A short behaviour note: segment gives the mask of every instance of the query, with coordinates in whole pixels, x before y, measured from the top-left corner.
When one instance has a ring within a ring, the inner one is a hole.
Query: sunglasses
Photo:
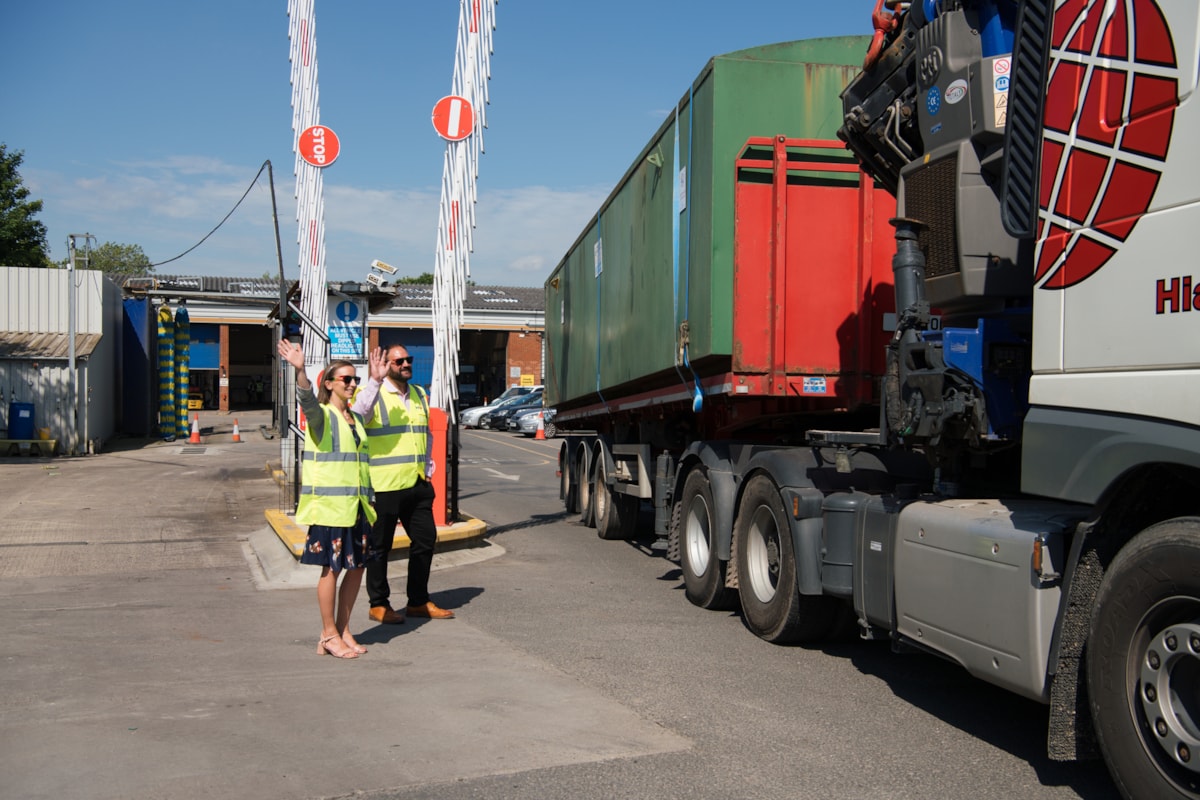
[[[355,385],[360,383],[360,378],[356,375],[352,376],[348,375],[346,376],[340,376],[330,379],[333,380],[340,380],[345,386]]]
[[[405,357],[403,358],[399,358],[392,360],[392,363],[398,366],[406,364],[413,364],[413,357]]]

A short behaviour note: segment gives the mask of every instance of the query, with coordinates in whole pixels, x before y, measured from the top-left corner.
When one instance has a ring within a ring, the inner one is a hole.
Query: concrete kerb
[[[250,544],[264,573],[265,583],[294,585],[289,567],[297,566],[307,538],[304,527],[296,523],[293,516],[276,509],[266,509],[264,513],[269,529],[267,537],[252,536]],[[434,568],[449,566],[491,558],[503,553],[503,547],[485,541],[488,526],[482,521],[464,514],[465,519],[450,525],[438,526],[437,540],[438,548]],[[398,533],[388,557],[390,561],[407,560],[410,541],[406,534]],[[285,473],[278,467],[268,462],[267,470],[281,487],[285,481]],[[270,541],[270,532],[283,544],[291,559],[283,560],[276,557],[279,548]]]
[[[296,523],[291,515],[274,509],[266,509],[264,514],[269,525],[291,554],[297,559],[302,555],[306,537],[306,531]],[[439,549],[451,544],[469,546],[486,535],[487,529],[486,523],[468,516],[466,520],[445,526],[438,526],[437,540]],[[394,560],[406,557],[410,542],[406,534],[398,533],[394,540],[394,544],[389,559]]]

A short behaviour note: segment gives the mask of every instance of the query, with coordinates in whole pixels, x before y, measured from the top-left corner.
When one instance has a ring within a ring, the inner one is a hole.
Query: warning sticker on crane
[[[1008,106],[1008,90],[1010,81],[1011,59],[1006,57],[1001,57],[993,60],[993,96],[994,124],[995,128],[1002,128],[1006,126],[1006,122]]]

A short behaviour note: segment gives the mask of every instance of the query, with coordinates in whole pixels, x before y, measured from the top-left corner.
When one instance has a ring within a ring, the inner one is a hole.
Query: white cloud
[[[271,225],[271,198],[265,170],[235,212],[230,215],[258,169],[207,158],[179,156],[158,161],[121,163],[101,172],[73,175],[31,169],[23,174],[32,196],[45,201],[40,219],[48,226],[52,257],[63,257],[67,233],[92,232],[98,241],[140,245],[153,262],[167,260],[195,246],[229,214],[229,219],[185,257],[159,267],[160,273],[252,277],[279,269]],[[476,210],[477,228],[472,232],[471,277],[478,284],[539,286],[596,212],[610,189],[597,187],[568,190],[531,186],[499,189],[482,188]],[[362,189],[326,181],[324,188],[327,274],[332,279],[362,279],[372,259],[386,260],[408,276],[433,271],[441,189]],[[285,276],[297,277],[294,177],[276,175],[275,193]]]
[[[476,263],[482,262],[478,275],[474,269],[472,277],[479,283],[526,285],[540,285],[560,260],[597,211],[608,193],[608,188],[591,187],[572,191],[552,189],[542,185],[486,192],[481,196],[476,237]]]

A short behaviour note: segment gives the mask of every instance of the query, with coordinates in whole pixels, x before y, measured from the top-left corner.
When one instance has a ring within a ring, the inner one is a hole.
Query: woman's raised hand
[[[301,346],[293,343],[285,339],[281,339],[278,343],[277,347],[279,355],[283,360],[290,364],[298,370],[303,370],[305,365],[303,352]]]

